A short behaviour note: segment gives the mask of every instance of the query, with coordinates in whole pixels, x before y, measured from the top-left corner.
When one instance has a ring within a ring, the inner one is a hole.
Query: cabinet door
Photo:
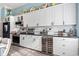
[[[34,13],[30,12],[32,13],[29,13],[28,20],[28,26],[30,27],[31,26],[35,26],[34,19],[35,21],[35,17]]]
[[[46,20],[45,22],[46,18],[46,15],[44,9],[40,9],[42,10],[39,10],[39,15],[38,13],[39,17],[39,26],[45,26],[46,24]]]
[[[66,38],[54,37],[53,40],[53,52],[55,55],[66,56],[77,56],[78,54],[78,39],[76,38]]]
[[[34,48],[31,48],[39,51],[42,51],[42,44],[41,41],[42,43],[41,39],[42,41],[41,36],[33,36],[32,47]]]
[[[10,18],[10,32],[14,31],[12,30],[15,29],[16,25],[15,24],[15,20],[13,16],[8,17]]]
[[[26,44],[27,46],[25,47],[29,48],[33,48],[32,44],[33,38],[33,36],[31,35],[26,35],[27,40],[26,38]]]
[[[20,45],[28,48],[32,48],[33,47],[32,44],[33,39],[32,35],[20,35]]]
[[[55,25],[54,24],[55,17],[54,12],[55,14],[54,10],[54,6],[50,7],[49,6],[50,12],[50,19],[51,23],[50,21],[51,25]]]
[[[24,28],[27,24],[30,28],[30,26],[36,26],[38,24],[39,20],[38,16],[39,18],[38,13],[38,11],[34,11],[36,12],[31,12],[27,14],[24,15]]]
[[[76,5],[73,3],[68,4],[70,3],[66,4],[64,4],[64,25],[75,25],[76,23]]]
[[[46,16],[45,14],[46,18],[44,21],[45,21],[44,24],[46,21],[46,26],[51,26],[51,13],[50,15],[51,11],[50,13],[51,8],[49,7],[45,9],[45,12]],[[52,18],[52,20],[53,20],[53,19]]]
[[[35,26],[39,25],[39,18],[38,11],[33,11],[35,12],[31,12],[31,18],[30,23],[31,21],[31,26]]]
[[[49,11],[51,11],[47,8],[43,9],[42,9],[37,12],[39,12],[38,16],[39,14],[39,18],[38,22],[39,20],[39,25],[42,26],[46,26],[50,25],[49,18],[50,18],[49,15]]]
[[[64,15],[63,11],[64,7],[63,4],[61,4],[53,7],[54,9],[54,17],[55,17],[54,21],[54,25],[63,25],[63,18],[64,20],[63,15]]]
[[[15,22],[17,21],[17,16],[14,16]]]
[[[63,40],[62,39],[64,38],[58,37],[53,37],[53,54],[58,55],[63,55],[64,50],[62,46],[63,44]]]
[[[31,24],[30,19],[31,17],[29,13],[28,14],[24,14],[23,17],[23,22],[25,28],[28,24],[29,27]]]
[[[20,45],[26,47],[26,38],[27,40],[26,36],[27,35],[20,35]]]
[[[77,56],[78,54],[78,38],[64,38],[65,40],[63,44],[65,45],[64,50],[64,54],[62,55],[69,56]]]
[[[42,41],[40,40],[42,40],[41,36],[37,36],[36,39],[36,41],[34,43],[34,48],[39,51],[42,51]],[[35,46],[35,44],[36,44],[36,45]]]

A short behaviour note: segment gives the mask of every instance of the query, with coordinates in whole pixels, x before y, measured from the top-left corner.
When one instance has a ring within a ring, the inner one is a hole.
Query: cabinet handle
[[[34,42],[36,39],[33,39]]]
[[[26,27],[28,27],[28,24],[26,24]]]
[[[65,54],[65,52],[62,53]]]
[[[63,20],[63,24],[64,26],[64,22]]]
[[[36,25],[39,26],[38,22]]]
[[[65,40],[64,38],[63,40]]]
[[[24,36],[23,39],[24,41]]]
[[[54,25],[53,21],[52,23],[51,21],[51,25]]]
[[[65,44],[61,45],[64,47],[65,47]]]

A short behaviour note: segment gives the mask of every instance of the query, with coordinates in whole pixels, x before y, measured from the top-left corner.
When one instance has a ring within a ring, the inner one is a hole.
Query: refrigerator
[[[4,22],[3,25],[3,38],[10,38],[10,22]]]
[[[7,16],[9,17],[5,17],[5,21],[3,23],[3,38],[10,38],[10,35],[12,31],[15,27],[15,21],[13,16]]]

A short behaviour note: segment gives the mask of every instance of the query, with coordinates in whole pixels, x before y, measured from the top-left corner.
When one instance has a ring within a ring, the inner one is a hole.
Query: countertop
[[[0,43],[0,48],[6,47],[6,44]]]
[[[19,33],[25,35],[30,35],[41,36],[48,36],[55,37],[59,37],[70,38],[79,38],[76,36],[71,37],[69,36],[59,36],[51,35],[47,35],[35,34],[31,34],[23,33]]]

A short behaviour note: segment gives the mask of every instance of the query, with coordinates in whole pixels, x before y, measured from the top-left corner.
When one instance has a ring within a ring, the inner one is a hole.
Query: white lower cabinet
[[[33,36],[33,38],[32,45],[33,49],[40,51],[42,51],[42,40],[41,36]]]
[[[24,34],[20,35],[20,45],[26,47],[27,46],[26,41],[27,43],[26,39],[26,35],[22,35]]]
[[[67,38],[57,37],[53,37],[53,54],[63,56],[77,56],[78,54],[78,38]]]
[[[42,43],[41,39],[42,41],[41,36],[28,35],[22,35],[24,34],[20,35],[20,45],[24,47],[30,48],[35,50],[42,51]]]

